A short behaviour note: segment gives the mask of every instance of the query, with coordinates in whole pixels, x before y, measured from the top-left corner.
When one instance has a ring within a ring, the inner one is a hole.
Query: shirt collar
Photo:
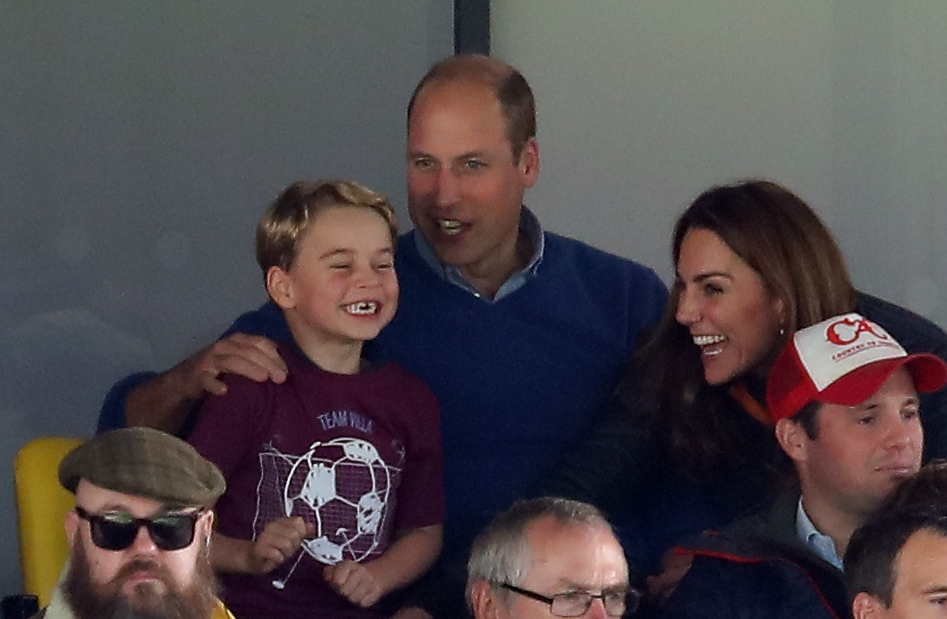
[[[806,546],[813,553],[840,570],[843,570],[843,562],[837,551],[834,540],[820,532],[810,518],[803,507],[801,496],[797,504],[796,520],[796,530],[797,536]]]
[[[512,275],[499,289],[493,299],[485,297],[469,282],[465,279],[457,267],[440,263],[430,245],[416,229],[413,235],[418,252],[424,262],[441,278],[461,288],[476,297],[492,303],[496,302],[518,290],[537,274],[538,268],[543,259],[545,246],[545,235],[538,218],[524,205],[521,210],[519,229],[530,241],[533,251],[532,257],[526,266]]]
[[[67,558],[67,567],[61,572],[59,581],[51,593],[50,602],[45,611],[44,619],[75,619],[75,616],[65,597],[63,590],[63,579],[67,571],[69,561]]]

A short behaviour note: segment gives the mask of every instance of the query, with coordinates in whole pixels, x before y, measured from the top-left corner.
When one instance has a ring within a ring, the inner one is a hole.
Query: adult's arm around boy
[[[275,350],[275,343],[292,341],[283,313],[273,302],[267,302],[257,309],[244,313],[226,330],[218,341],[193,355],[165,373],[140,372],[126,377],[114,385],[106,396],[99,414],[97,432],[133,425],[146,425],[177,433],[183,423],[201,402],[208,391],[201,388],[193,389],[196,370],[197,385],[200,385],[201,372],[210,369],[214,380],[219,382],[219,375],[228,372],[245,375],[240,369],[248,361],[252,367],[262,367],[272,374],[279,374],[280,366],[285,377],[285,366],[280,358],[274,368],[270,361],[260,359],[257,354],[268,349]],[[245,352],[251,355],[249,360],[238,359]],[[250,343],[255,350],[246,347],[247,337],[251,337]],[[263,349],[253,346],[253,342],[262,344]],[[196,399],[189,395],[189,391],[197,393]],[[250,370],[260,376],[258,370]],[[189,377],[186,370],[192,371]]]
[[[128,393],[125,405],[126,425],[131,426],[149,426],[173,433],[178,431],[195,406],[200,403],[207,394],[222,395],[226,393],[226,386],[219,378],[221,374],[236,374],[258,382],[269,380],[280,383],[286,379],[286,365],[278,353],[274,342],[262,336],[234,333],[201,350],[167,371],[140,385]]]

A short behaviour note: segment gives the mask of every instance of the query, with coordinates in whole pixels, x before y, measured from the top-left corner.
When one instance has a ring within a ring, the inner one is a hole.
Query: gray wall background
[[[839,239],[858,287],[909,307],[947,326],[947,77],[947,4],[940,0],[594,0],[492,0],[492,52],[518,66],[530,80],[538,96],[542,175],[527,199],[548,226],[651,265],[668,281],[673,275],[668,242],[673,221],[698,193],[713,185],[759,175],[785,184],[815,207]]]
[[[33,436],[48,434],[90,435],[103,393],[116,379],[137,368],[163,368],[211,340],[234,316],[264,299],[252,252],[252,229],[266,205],[284,185],[298,178],[352,177],[386,193],[403,206],[403,112],[411,87],[433,60],[451,52],[452,3],[434,0],[320,0],[131,3],[0,0],[0,467],[9,472],[16,449]],[[667,240],[673,220],[698,192],[715,183],[762,175],[784,183],[815,205],[839,238],[858,285],[947,324],[947,292],[940,266],[947,264],[947,63],[947,6],[940,0],[689,0],[642,1],[496,0],[492,3],[493,52],[522,68],[538,94],[543,174],[527,199],[548,226],[652,266],[670,280]],[[0,594],[20,589],[12,477],[0,479]]]
[[[102,396],[114,381],[134,369],[163,368],[210,341],[235,316],[265,299],[251,244],[255,222],[282,187],[299,178],[350,177],[389,194],[397,205],[404,205],[404,110],[412,87],[431,63],[452,51],[452,6],[439,0],[345,0],[109,2],[0,1],[0,420],[0,523],[0,595],[21,590],[11,464],[16,450],[31,437],[48,434],[91,435]]]

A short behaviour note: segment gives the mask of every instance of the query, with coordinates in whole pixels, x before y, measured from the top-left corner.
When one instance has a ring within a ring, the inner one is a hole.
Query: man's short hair
[[[889,498],[878,513],[903,513],[936,518],[947,518],[947,459],[935,459],[922,466],[916,474],[901,482],[896,490]]]
[[[558,497],[542,497],[519,501],[493,519],[474,541],[468,565],[467,600],[471,604],[471,593],[474,582],[484,581],[490,584],[503,599],[510,593],[499,585],[506,584],[517,586],[523,583],[532,565],[532,560],[527,532],[529,525],[541,518],[548,517],[562,525],[575,525],[612,527],[599,509],[587,503]]]
[[[284,190],[270,206],[260,221],[256,233],[256,249],[257,261],[265,277],[270,268],[276,266],[286,271],[290,270],[298,254],[301,241],[319,213],[331,207],[362,207],[374,211],[385,221],[394,247],[397,237],[397,222],[395,212],[387,197],[357,183],[349,181],[297,181]]]
[[[856,531],[849,544],[844,561],[845,568],[844,572],[850,599],[862,592],[868,593],[881,601],[886,608],[890,607],[897,575],[896,564],[901,551],[909,538],[919,531],[926,530],[947,538],[947,517],[934,517],[923,514],[907,514],[893,513],[874,520]]]
[[[514,163],[518,160],[527,142],[536,136],[537,127],[534,95],[525,77],[511,65],[497,59],[487,56],[471,54],[464,54],[448,57],[436,63],[418,83],[410,98],[407,110],[407,124],[410,129],[411,117],[416,100],[424,88],[435,83],[465,82],[482,84],[490,87],[500,104],[502,113],[507,122],[506,133],[511,146]]]
[[[822,406],[821,402],[814,401],[807,404],[797,413],[789,419],[801,426],[805,432],[809,440],[817,440],[819,433],[818,419],[820,410]]]
[[[917,474],[903,481],[871,520],[853,535],[845,555],[845,576],[850,596],[854,598],[858,593],[865,592],[879,599],[886,607],[890,607],[896,577],[895,564],[904,545],[914,533],[925,529],[947,538],[947,460],[935,460],[922,467]]]

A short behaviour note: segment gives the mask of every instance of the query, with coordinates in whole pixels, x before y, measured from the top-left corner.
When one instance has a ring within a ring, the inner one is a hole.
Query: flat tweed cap
[[[74,494],[80,479],[84,479],[99,487],[126,494],[150,498],[168,506],[193,506],[210,507],[225,490],[226,484],[224,477],[215,465],[204,458],[189,444],[167,433],[150,428],[134,427],[109,431],[88,440],[68,454],[62,461],[59,468],[59,479],[62,486]]]

